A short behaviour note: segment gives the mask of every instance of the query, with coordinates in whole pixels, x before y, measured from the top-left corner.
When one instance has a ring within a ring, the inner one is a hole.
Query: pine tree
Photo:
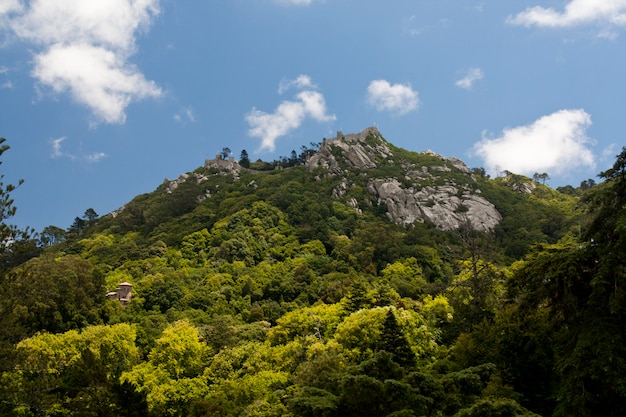
[[[240,165],[245,168],[249,168],[250,166],[250,162],[248,154],[246,150],[245,149],[241,151],[239,162]]]
[[[398,323],[393,310],[390,308],[387,313],[383,326],[382,333],[380,339],[379,350],[387,351],[393,355],[393,360],[400,365],[407,367],[415,365],[415,356],[401,328]]]
[[[86,210],[83,216],[83,218],[87,219],[90,223],[91,222],[97,219],[99,216],[93,208],[90,208]]]

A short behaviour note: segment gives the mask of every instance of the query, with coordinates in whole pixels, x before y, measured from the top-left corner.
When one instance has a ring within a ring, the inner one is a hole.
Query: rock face
[[[502,219],[501,215],[491,203],[484,198],[468,191],[461,191],[453,186],[426,186],[419,190],[412,187],[407,189],[402,188],[398,179],[380,179],[369,181],[367,191],[387,206],[387,217],[397,225],[408,226],[416,222],[429,221],[442,230],[458,229],[461,225],[469,222],[474,229],[485,231],[493,229]]]
[[[344,136],[342,132],[338,132],[336,138],[325,140],[318,151],[306,161],[305,166],[310,170],[321,167],[327,170],[332,174],[340,176],[343,172],[339,166],[337,158],[340,157],[351,166],[358,169],[372,169],[377,167],[376,157],[386,157],[392,155],[390,150],[384,141],[373,141],[369,144],[367,140],[370,135],[374,137],[382,139],[378,130],[376,127],[370,127],[357,134],[349,134]],[[339,156],[338,148],[342,154]]]
[[[334,139],[325,140],[317,153],[308,159],[305,166],[311,171],[322,167],[330,175],[343,177],[343,181],[333,190],[333,197],[342,200],[358,212],[362,211],[357,200],[348,196],[349,182],[345,170],[362,171],[360,175],[368,175],[367,192],[377,200],[378,204],[385,204],[387,210],[386,215],[392,222],[405,227],[417,222],[430,222],[440,229],[449,230],[458,228],[462,225],[468,223],[476,230],[491,231],[503,218],[493,204],[480,195],[480,191],[466,184],[477,182],[471,171],[460,159],[453,157],[447,158],[427,150],[422,154],[441,160],[428,166],[419,166],[400,160],[396,161],[390,147],[375,127],[369,127],[360,133],[345,135],[340,131]],[[404,178],[375,178],[376,170],[383,163],[400,165]],[[454,180],[446,180],[446,174],[461,174],[465,179],[465,185],[457,185]]]

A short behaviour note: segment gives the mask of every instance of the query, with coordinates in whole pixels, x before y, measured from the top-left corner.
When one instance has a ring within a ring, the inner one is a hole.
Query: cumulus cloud
[[[313,82],[310,76],[302,74],[292,80],[288,79],[284,79],[280,81],[278,92],[280,94],[282,94],[289,90],[293,88],[300,89],[316,89],[317,87]]]
[[[483,71],[479,68],[470,68],[467,72],[464,77],[456,81],[455,85],[460,88],[467,89],[467,90],[471,89],[476,81],[481,80],[484,76]]]
[[[507,18],[507,23],[529,27],[533,26],[550,27],[554,28],[561,27],[569,27],[586,24],[595,23],[606,23],[618,25],[626,25],[626,0],[571,0],[565,7],[564,11],[558,11],[552,8],[546,8],[538,6],[529,8],[518,14]]]
[[[21,0],[0,0],[0,16],[11,12],[16,12],[22,10],[23,7],[20,1]]]
[[[160,90],[154,82],[147,81],[141,73],[134,67],[121,62],[120,56],[107,49],[86,44],[63,45],[55,44],[47,52],[37,55],[34,60],[35,64],[32,75],[42,83],[50,87],[57,93],[69,91],[73,98],[77,101],[88,105],[97,119],[110,123],[121,123],[125,121],[125,108],[134,100],[149,97],[156,97],[160,94]]]
[[[254,108],[244,117],[250,126],[250,128],[248,132],[250,136],[260,138],[261,142],[260,150],[266,150],[273,151],[275,148],[275,143],[278,138],[286,135],[299,127],[305,120],[309,118],[319,122],[324,122],[331,121],[336,119],[335,115],[328,114],[325,100],[323,95],[318,91],[311,89],[306,89],[297,93],[293,100],[286,100],[279,104],[273,113],[267,113]],[[292,86],[307,87],[314,85],[308,78],[309,83],[296,83]]]
[[[370,82],[367,91],[367,102],[379,111],[389,111],[398,115],[403,115],[417,109],[419,104],[419,97],[417,92],[413,90],[410,84],[391,84],[385,80],[374,80]]]
[[[542,117],[528,125],[504,129],[501,136],[496,138],[484,138],[473,146],[473,153],[482,159],[485,167],[491,175],[497,175],[499,171],[506,170],[516,173],[530,175],[536,172],[546,172],[558,174],[568,170],[585,166],[594,168],[595,158],[588,146],[593,142],[586,134],[586,130],[591,124],[591,116],[582,109],[569,110],[565,109]]]
[[[39,49],[35,54],[32,75],[39,83],[50,88],[56,93],[69,93],[76,101],[89,107],[98,122],[121,123],[125,122],[125,109],[131,102],[147,98],[159,97],[163,92],[154,82],[148,81],[136,67],[128,62],[136,49],[135,36],[138,31],[147,29],[153,17],[159,12],[157,0],[118,0],[96,1],[70,0],[33,0],[24,7],[17,7],[11,0],[0,0],[0,11],[4,7],[9,27],[19,39],[30,43]]]

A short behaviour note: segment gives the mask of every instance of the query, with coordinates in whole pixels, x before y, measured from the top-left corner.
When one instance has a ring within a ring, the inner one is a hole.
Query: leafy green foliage
[[[0,337],[3,368],[0,372],[0,415],[295,416],[437,416],[624,415],[626,359],[624,311],[626,149],[612,168],[601,174],[603,183],[587,181],[577,189],[556,191],[517,174],[490,180],[481,169],[460,169],[449,160],[432,153],[419,154],[397,148],[372,131],[363,142],[373,149],[389,149],[389,153],[374,155],[375,168],[359,169],[344,159],[344,150],[331,145],[341,176],[318,167],[312,173],[303,165],[319,145],[271,163],[250,162],[242,151],[241,164],[250,166],[235,171],[208,164],[135,198],[114,216],[88,212],[66,231],[50,225],[35,242],[45,253],[35,259],[14,256],[1,277]],[[480,194],[494,203],[504,218],[493,232],[480,232],[467,227],[445,232],[426,222],[403,228],[388,221],[386,204],[370,194],[367,183],[374,178],[396,178],[403,188],[447,186]],[[103,296],[122,282],[132,283],[132,301],[124,306]],[[12,200],[3,201],[10,216]]]
[[[22,338],[30,336],[40,331],[61,332],[100,323],[98,309],[104,301],[104,278],[89,262],[75,255],[58,258],[48,256],[32,259],[11,271],[2,282],[3,297],[0,301],[0,320],[2,320],[3,338],[13,341],[18,341]]]
[[[122,373],[130,369],[139,360],[139,352],[135,344],[135,329],[127,324],[118,324],[113,326],[92,326],[81,332],[74,330],[59,334],[42,333],[21,341],[16,347],[16,359],[14,367],[3,374],[2,384],[3,408],[7,405],[13,406],[4,410],[3,415],[59,415],[109,416],[118,415],[124,411],[130,414],[134,411],[141,412],[142,403],[139,397],[134,404],[125,404],[125,396],[132,393],[125,393],[119,379]],[[57,400],[63,398],[62,402]]]

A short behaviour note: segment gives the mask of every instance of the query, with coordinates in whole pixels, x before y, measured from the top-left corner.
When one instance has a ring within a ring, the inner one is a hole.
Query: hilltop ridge
[[[345,203],[361,214],[364,206],[381,205],[386,207],[385,216],[395,224],[406,227],[418,222],[428,222],[443,230],[457,229],[467,223],[477,230],[492,230],[503,218],[495,206],[483,196],[476,184],[476,179],[464,162],[455,157],[447,158],[430,151],[419,154],[400,150],[385,140],[376,127],[369,127],[360,132],[345,135],[340,130],[335,138],[323,140],[318,150],[309,155],[304,162],[304,167],[318,179],[325,176],[334,176],[341,180],[332,191],[332,197]],[[230,176],[237,182],[241,171],[254,172],[241,166],[232,157],[225,159],[219,156],[204,163],[205,170]],[[183,174],[173,181],[166,180],[166,192],[171,193],[183,182],[191,178],[199,184],[209,180],[206,174]],[[357,183],[363,185],[370,198],[360,199],[350,196],[348,190]],[[197,196],[199,202],[210,196],[210,191]]]
[[[245,168],[234,158],[221,156],[206,160],[203,165],[172,180],[167,179],[153,191],[139,196],[97,223],[100,230],[110,229],[138,231],[152,241],[162,240],[168,244],[177,244],[185,235],[203,228],[209,228],[219,219],[251,206],[254,202],[263,201],[276,207],[286,214],[291,224],[299,228],[302,239],[319,239],[332,248],[332,235],[351,234],[353,221],[382,221],[409,230],[419,226],[446,232],[468,227],[481,232],[492,231],[500,241],[506,256],[522,257],[537,240],[554,242],[571,227],[572,210],[577,198],[563,194],[523,176],[512,174],[498,178],[489,178],[481,168],[470,168],[457,157],[446,157],[429,150],[419,153],[396,147],[382,135],[376,127],[370,127],[358,133],[346,134],[339,132],[334,138],[324,139],[313,149],[304,148],[301,154],[269,163],[258,161]]]

